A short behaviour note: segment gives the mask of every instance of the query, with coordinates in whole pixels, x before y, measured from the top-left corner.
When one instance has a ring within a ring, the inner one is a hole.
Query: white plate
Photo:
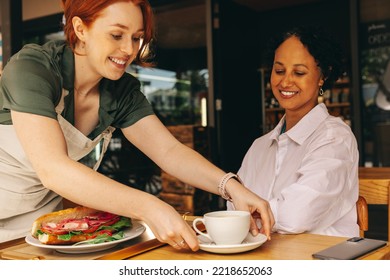
[[[267,241],[267,237],[261,233],[256,236],[252,236],[249,232],[247,236],[241,244],[233,245],[217,245],[213,243],[206,237],[198,235],[198,238],[200,242],[200,249],[209,252],[214,253],[227,254],[238,253],[247,251],[252,250],[260,246]]]
[[[133,227],[124,231],[124,237],[123,239],[107,242],[96,244],[85,244],[73,246],[74,245],[52,245],[42,244],[39,240],[35,238],[31,235],[26,236],[25,240],[29,244],[33,246],[43,248],[55,250],[62,253],[74,254],[95,252],[108,249],[113,247],[123,242],[137,237],[145,231],[145,227],[141,224],[137,222],[132,221]]]

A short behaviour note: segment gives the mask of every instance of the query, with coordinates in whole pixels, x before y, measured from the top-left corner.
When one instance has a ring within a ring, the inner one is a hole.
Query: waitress
[[[179,249],[184,248],[199,249],[198,240],[193,231],[173,208],[152,195],[119,183],[96,172],[114,129],[121,129],[125,137],[167,172],[187,183],[232,200],[237,209],[250,211],[255,216],[259,215],[263,226],[260,230],[269,236],[273,223],[273,217],[268,203],[240,184],[231,173],[225,173],[194,151],[176,140],[154,114],[151,106],[140,90],[140,82],[124,71],[133,62],[146,67],[146,50],[153,36],[151,7],[146,0],[111,1],[97,0],[62,0],[65,18],[64,30],[67,41],[51,41],[42,46],[28,45],[11,58],[4,70],[0,87],[0,242],[27,235],[35,219],[45,213],[51,212],[62,208],[62,197],[81,205],[145,221],[159,240]],[[103,142],[103,149],[99,160],[93,169],[77,162],[92,151],[99,142]],[[255,235],[259,231],[253,219],[251,229]]]

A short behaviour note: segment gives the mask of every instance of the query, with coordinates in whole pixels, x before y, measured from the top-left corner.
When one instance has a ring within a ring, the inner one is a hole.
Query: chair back
[[[364,237],[364,232],[368,230],[368,206],[366,201],[364,197],[360,195],[356,204],[357,212],[357,222],[359,226],[360,232],[360,236],[363,237]]]
[[[388,233],[387,241],[390,241],[390,206],[389,208],[390,200],[390,168],[364,168],[366,169],[360,168],[359,170],[359,199],[357,203],[358,221],[359,226],[361,230],[361,234],[368,230],[368,210],[365,213],[364,206],[364,202],[360,197],[362,197],[365,201],[366,205],[387,205]],[[365,215],[367,215],[367,219],[366,220]]]

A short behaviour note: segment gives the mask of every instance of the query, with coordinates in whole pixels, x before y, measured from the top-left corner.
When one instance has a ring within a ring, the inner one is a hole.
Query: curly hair
[[[325,78],[323,89],[331,88],[334,83],[340,78],[342,77],[345,71],[344,58],[344,53],[340,44],[335,38],[322,27],[314,26],[303,26],[299,27],[295,27],[271,39],[267,47],[267,50],[265,55],[267,67],[271,69],[274,61],[275,50],[286,40],[291,37],[297,37],[307,49],[314,58],[318,66],[321,70]]]

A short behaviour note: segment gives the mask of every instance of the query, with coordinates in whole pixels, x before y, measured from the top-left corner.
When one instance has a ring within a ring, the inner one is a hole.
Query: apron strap
[[[103,143],[101,152],[98,160],[92,169],[96,171],[100,165],[104,155],[107,150],[109,144],[112,136],[112,134],[115,130],[115,128],[110,126],[102,133],[103,139]]]
[[[103,138],[102,149],[99,158],[95,164],[92,170],[97,170],[101,163],[104,155],[107,150],[109,144],[113,133],[116,129],[114,127],[110,126],[106,129],[92,141],[84,135],[66,120],[61,115],[64,108],[64,98],[69,94],[68,90],[63,89],[61,98],[59,103],[55,109],[58,115],[58,119],[66,140],[68,148],[68,152],[74,160],[78,160],[90,153],[101,141]]]

